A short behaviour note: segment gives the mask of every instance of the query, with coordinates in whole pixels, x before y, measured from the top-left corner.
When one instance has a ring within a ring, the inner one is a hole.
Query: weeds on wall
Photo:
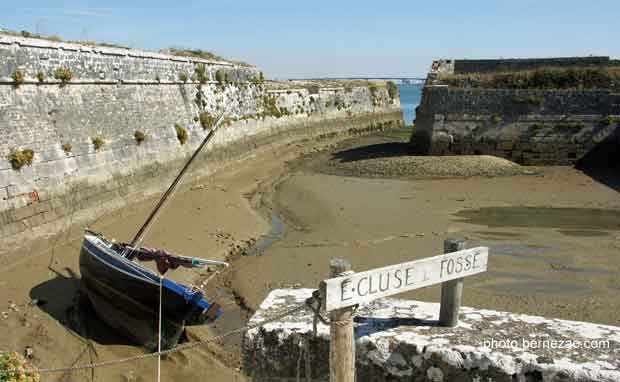
[[[502,120],[502,118],[500,114],[496,113],[491,116],[491,123],[494,125],[498,125]]]
[[[223,86],[225,86],[229,81],[228,73],[221,69],[218,69],[215,74],[215,78],[218,83],[218,85]]]
[[[63,143],[61,147],[65,153],[65,154],[69,155],[72,151],[72,145],[69,143]]]
[[[139,130],[136,130],[134,133],[134,138],[137,144],[139,145],[146,140],[146,135],[143,131]]]
[[[267,95],[263,97],[263,108],[264,110],[263,115],[266,116],[272,116],[278,118],[280,118],[283,114],[281,110],[277,107],[277,97],[275,96],[267,96]]]
[[[105,144],[105,140],[101,137],[93,137],[91,141],[94,147],[95,151],[97,151],[101,149]]]
[[[17,88],[25,82],[25,76],[22,70],[15,70],[11,76],[13,81],[14,86]]]
[[[544,101],[544,97],[529,95],[531,96],[516,96],[512,99],[515,104],[529,106],[534,106],[539,107],[543,105]]]
[[[73,77],[73,73],[72,72],[69,68],[63,67],[58,67],[54,72],[54,78],[57,80],[61,81],[61,86],[65,85],[71,81]]]
[[[202,85],[202,84],[206,84],[208,82],[209,76],[206,70],[206,66],[203,64],[199,64],[201,65],[196,66],[194,70],[194,74],[197,81]]]
[[[391,100],[393,100],[397,98],[398,96],[398,88],[396,84],[392,81],[387,81],[386,85],[387,87],[388,94]]]
[[[443,83],[453,87],[464,88],[485,88],[508,89],[607,89],[614,88],[620,81],[620,67],[580,68],[554,68],[550,67],[533,70],[491,73],[439,74],[439,80]]]
[[[204,130],[205,129],[211,129],[215,123],[215,119],[210,113],[205,111],[205,112],[200,113],[199,118],[200,123]]]
[[[560,122],[555,125],[554,128],[560,130],[567,131],[571,131],[575,132],[580,130],[584,128],[585,127],[584,123],[580,122]]]
[[[175,129],[177,137],[182,146],[183,145],[188,141],[189,136],[187,130],[181,125],[177,123],[176,125],[175,123]]]
[[[8,154],[7,158],[11,164],[13,169],[19,170],[25,165],[31,165],[33,161],[35,152],[31,149],[21,149],[23,150],[14,149]]]
[[[188,81],[188,77],[187,73],[183,72],[180,72],[178,76],[179,80],[185,83],[186,82]]]
[[[39,83],[43,83],[45,81],[46,77],[44,72],[42,71],[38,71],[36,75],[36,77]]]

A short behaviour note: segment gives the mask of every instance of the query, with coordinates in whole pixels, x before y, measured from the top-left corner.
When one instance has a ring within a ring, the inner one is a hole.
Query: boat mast
[[[161,198],[144,223],[128,245],[133,248],[140,242],[162,207],[175,190],[189,167],[201,151],[212,138],[222,121],[226,113],[226,109],[220,116],[210,131],[183,167],[172,183],[162,196]]]

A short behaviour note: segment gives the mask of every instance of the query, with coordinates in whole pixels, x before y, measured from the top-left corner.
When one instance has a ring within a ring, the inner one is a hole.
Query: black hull
[[[157,349],[158,337],[158,319],[160,291],[159,276],[149,270],[123,258],[102,240],[95,240],[86,235],[80,254],[81,288],[91,302],[98,317],[128,339],[151,350]],[[202,298],[202,294],[167,279],[162,279],[162,349],[172,348],[178,343],[186,322],[190,318],[200,316],[208,306]]]

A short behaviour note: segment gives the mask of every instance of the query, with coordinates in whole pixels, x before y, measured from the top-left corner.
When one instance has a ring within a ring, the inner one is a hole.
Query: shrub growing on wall
[[[392,81],[387,81],[386,86],[387,84],[387,89],[389,97],[393,100],[394,99],[398,96],[398,88],[396,84]]]
[[[139,146],[143,141],[147,140],[146,139],[146,134],[143,132],[139,130],[136,130],[134,134],[134,138],[136,141]]]
[[[212,128],[215,122],[215,120],[213,116],[209,113],[205,111],[205,112],[200,113],[199,118],[200,123],[203,128],[204,129],[208,129]]]
[[[54,72],[54,78],[61,81],[61,85],[64,85],[71,81],[73,77],[73,74],[69,68],[62,67],[58,67]]]
[[[20,150],[14,149],[9,154],[7,158],[12,165],[13,169],[17,170],[21,169],[25,165],[31,165],[33,161],[34,157],[34,151],[30,149],[24,149]]]
[[[72,150],[72,145],[69,143],[63,143],[61,147],[66,154],[70,154]]]
[[[45,73],[41,71],[38,71],[36,75],[37,80],[41,83],[43,83],[45,80]]]
[[[196,80],[201,84],[206,84],[209,78],[208,74],[207,74],[205,65],[203,64],[199,64],[201,65],[196,66],[195,71]]]
[[[220,86],[221,86],[225,85],[228,81],[228,75],[224,70],[220,69],[218,71],[217,69],[215,76],[216,80]]]
[[[187,82],[188,81],[188,77],[187,73],[183,72],[180,72],[179,75],[179,80],[183,82]]]
[[[92,143],[94,147],[95,151],[97,151],[102,148],[105,144],[105,140],[101,137],[94,137],[96,138],[92,138]]]
[[[177,137],[180,143],[183,145],[187,142],[188,138],[189,138],[187,130],[184,127],[177,123],[176,125],[175,123],[175,128]]]
[[[15,70],[12,75],[11,77],[12,77],[14,85],[16,88],[23,84],[25,80],[25,76],[23,72],[20,70]]]

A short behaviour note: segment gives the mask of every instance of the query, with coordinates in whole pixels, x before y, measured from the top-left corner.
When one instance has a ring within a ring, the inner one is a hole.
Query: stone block
[[[454,328],[438,327],[439,304],[409,300],[381,299],[358,309],[355,315],[356,361],[357,381],[421,381],[425,382],[474,381],[497,382],[512,381],[615,382],[620,381],[620,327],[570,321],[488,310],[462,307],[459,325]],[[329,381],[329,327],[319,322],[313,332],[313,314],[307,310],[303,310],[247,332],[243,339],[243,360],[245,372],[256,381],[306,379]],[[250,320],[249,324],[255,324],[300,305],[313,293],[311,289],[281,289],[272,291]]]

